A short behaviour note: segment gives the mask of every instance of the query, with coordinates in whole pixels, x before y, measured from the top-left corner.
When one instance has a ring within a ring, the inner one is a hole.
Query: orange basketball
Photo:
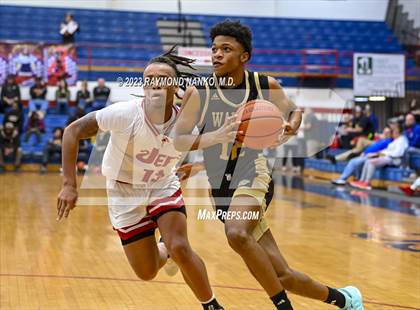
[[[278,137],[283,131],[284,120],[280,111],[274,104],[269,101],[257,99],[249,102],[237,110],[237,116],[241,123],[238,130],[243,132],[242,134],[238,133],[236,139],[239,141],[244,143],[246,147],[260,150],[272,146],[277,141]]]

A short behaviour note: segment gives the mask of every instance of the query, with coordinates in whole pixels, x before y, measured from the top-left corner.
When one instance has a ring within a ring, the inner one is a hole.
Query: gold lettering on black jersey
[[[235,143],[233,143],[231,151],[231,159],[234,160],[238,157],[238,152],[239,154],[239,157],[243,157],[245,154],[245,150],[241,149],[241,150],[239,153],[238,150],[238,149],[242,147],[242,143],[235,141]],[[220,157],[220,159],[225,160],[229,160],[228,147],[228,143],[223,143],[222,146]]]
[[[217,127],[221,127],[221,126],[223,122],[223,117],[225,113],[223,112],[212,112],[213,122],[213,126],[217,128]]]
[[[221,127],[226,119],[227,118],[234,114],[234,112],[231,113],[227,112],[212,112],[213,126],[214,127],[216,128]]]

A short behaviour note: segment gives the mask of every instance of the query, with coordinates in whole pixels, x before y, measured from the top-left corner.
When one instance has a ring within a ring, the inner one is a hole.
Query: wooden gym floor
[[[179,274],[172,278],[167,276],[162,270],[153,282],[144,282],[136,278],[126,259],[117,236],[110,226],[106,206],[78,206],[67,220],[58,223],[55,219],[56,197],[62,181],[57,173],[40,176],[36,173],[0,174],[0,309],[202,309]],[[340,287],[350,284],[358,286],[364,294],[366,309],[420,309],[420,262],[419,257],[420,217],[287,187],[277,186],[275,199],[266,214],[274,236],[290,265],[331,286]],[[224,237],[222,224],[214,220],[197,221],[198,206],[189,206],[188,211],[189,237],[193,247],[204,259],[215,292],[220,302],[228,309],[274,309],[268,298],[247,270],[240,258],[229,247]],[[289,294],[296,309],[337,309],[322,303]],[[193,192],[186,190],[185,197]]]

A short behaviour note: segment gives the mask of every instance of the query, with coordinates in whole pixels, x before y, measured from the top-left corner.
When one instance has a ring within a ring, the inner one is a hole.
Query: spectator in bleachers
[[[87,160],[88,160],[92,147],[91,139],[87,139],[83,139],[79,141],[79,156]],[[84,116],[85,114],[84,110],[83,110],[78,107],[77,106],[75,113],[70,116],[67,121],[66,126],[70,125],[71,123]]]
[[[13,123],[7,122],[0,130],[0,172],[4,172],[5,168],[4,169],[5,164],[4,159],[8,158],[14,162],[14,167],[15,171],[18,171],[21,163],[22,153],[20,146],[20,138],[18,130]]]
[[[372,110],[370,105],[368,104],[366,104],[364,108],[364,114],[369,120],[373,127],[373,132],[377,132],[379,127],[378,119],[377,118],[375,114]]]
[[[412,196],[420,194],[420,177],[419,177],[410,185],[403,185],[399,186],[400,190],[404,192],[407,196]]]
[[[1,93],[0,98],[1,96],[1,111],[6,112],[11,109],[15,102],[18,106],[21,111],[22,109],[21,98],[20,89],[18,85],[15,80],[15,78],[13,75],[9,75],[6,80],[6,81],[2,87]]]
[[[105,85],[105,81],[103,78],[99,78],[101,79],[98,79],[98,84],[99,85],[94,88],[93,93],[94,101],[92,105],[93,110],[98,110],[106,106],[110,93],[110,88],[109,88]]]
[[[41,143],[42,134],[45,133],[45,125],[42,117],[38,111],[33,111],[35,112],[30,112],[27,122],[26,131],[24,141],[28,142],[31,135],[35,135],[36,136],[37,144]]]
[[[14,127],[18,129],[19,134],[21,134],[23,130],[23,111],[19,109],[18,105],[15,101],[5,114],[4,117],[3,122],[4,126],[7,123],[13,123]]]
[[[404,156],[404,163],[403,163],[405,168],[408,168],[410,159],[411,156],[415,154],[420,154],[420,124],[417,123],[415,117],[412,113],[408,113],[405,118],[404,134],[407,138],[409,142],[409,146]]]
[[[356,106],[354,110],[354,114],[351,123],[352,124],[350,128],[346,128],[343,135],[341,135],[340,139],[341,147],[347,149],[351,149],[353,145],[355,145],[359,137],[366,137],[372,140],[374,133],[373,125],[369,119],[362,111],[361,106]]]
[[[66,125],[67,126],[76,120],[84,116],[85,115],[85,111],[82,109],[78,107],[76,107],[76,109],[74,113],[69,116],[67,120]]]
[[[67,13],[65,17],[65,20],[61,23],[60,28],[60,33],[62,36],[62,42],[66,44],[69,43],[74,43],[75,41],[75,33],[79,31],[79,26],[77,22],[73,19],[73,15],[71,13]]]
[[[420,123],[420,103],[418,103],[416,99],[412,99],[412,101],[410,103],[410,111],[409,113],[414,115],[415,119],[416,119],[416,123]]]
[[[90,92],[88,89],[88,84],[86,80],[81,83],[81,89],[77,91],[77,95],[76,99],[77,107],[81,109],[86,112],[88,108],[89,110],[92,104],[92,100]]]
[[[68,88],[67,83],[65,79],[60,79],[58,85],[55,96],[56,104],[56,113],[60,115],[64,107],[64,109],[65,115],[66,113],[67,115],[70,98],[70,92]]]
[[[387,147],[387,148],[379,152],[376,157],[370,158],[364,163],[361,176],[359,180],[350,183],[351,186],[362,189],[370,190],[371,188],[370,183],[375,173],[376,169],[382,168],[386,166],[401,166],[403,156],[409,145],[408,139],[406,137],[403,133],[402,125],[396,123],[392,128],[392,132],[393,140]]]
[[[57,154],[61,157],[62,141],[63,133],[63,129],[59,127],[58,127],[53,130],[53,137],[49,140],[44,148],[43,153],[42,163],[40,171],[41,173],[45,173],[47,169],[47,165],[49,162],[51,157]]]
[[[367,148],[371,145],[375,143],[376,142],[365,137],[360,137],[357,141],[355,146],[352,149],[342,153],[334,156],[332,155],[327,155],[327,159],[328,159],[334,164],[339,161],[344,161],[349,160],[359,155],[360,154]],[[383,140],[381,139],[391,138],[392,133],[390,128],[389,127],[385,127],[382,133],[383,134],[378,135],[377,139],[375,140]]]
[[[415,148],[420,149],[420,124],[416,123],[416,120],[414,115],[410,113],[406,115],[405,120],[405,128],[404,133],[409,141],[409,146]]]
[[[47,112],[48,106],[48,102],[46,99],[47,88],[40,77],[36,77],[35,79],[35,83],[30,89],[31,100],[29,102],[29,112],[33,112],[37,111],[42,113],[41,117],[45,116]]]
[[[96,136],[95,143],[95,151],[93,152],[91,157],[89,161],[89,166],[92,165],[92,172],[96,174],[100,174],[103,157],[110,138],[110,133],[108,132],[104,132],[100,131]]]
[[[318,136],[319,130],[317,130],[319,121],[317,117],[311,108],[306,108],[305,110],[303,122],[303,132],[304,140],[306,144],[306,152],[307,156],[314,156],[319,150],[318,144],[319,146]]]
[[[338,125],[336,130],[336,134],[333,141],[334,148],[339,148],[340,146],[344,149],[343,142],[341,141],[341,137],[346,135],[347,133],[347,129],[351,128],[352,126],[352,115],[351,115],[347,113],[343,113],[342,117]]]
[[[292,137],[283,147],[284,152],[282,162],[282,171],[285,172],[287,171],[287,162],[290,155],[290,159],[291,157],[292,170],[294,173],[298,173],[302,171],[303,169],[303,163],[302,159],[298,156],[298,148],[299,146],[297,137]]]
[[[51,87],[52,86],[58,85],[61,79],[67,79],[69,76],[66,70],[65,66],[60,58],[57,57],[54,63],[49,67],[48,72],[48,83]]]
[[[349,177],[353,175],[359,177],[362,168],[364,164],[369,158],[373,158],[377,156],[378,152],[384,150],[392,141],[392,136],[391,138],[392,133],[390,128],[386,127],[383,132],[383,137],[377,141],[370,145],[366,147],[360,156],[355,157],[350,160],[347,164],[343,172],[339,178],[331,181],[334,185],[345,185]]]

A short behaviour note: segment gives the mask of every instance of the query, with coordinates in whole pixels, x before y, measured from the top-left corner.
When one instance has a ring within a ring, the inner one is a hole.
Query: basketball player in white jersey
[[[111,132],[111,137],[103,158],[102,172],[107,179],[107,188],[109,216],[114,229],[118,232],[128,261],[138,277],[144,280],[150,280],[155,277],[160,268],[164,266],[170,256],[180,268],[186,282],[202,305],[204,309],[213,310],[224,309],[218,303],[211,289],[204,263],[201,259],[190,247],[187,235],[186,212],[179,182],[176,173],[175,166],[181,157],[181,153],[177,152],[172,143],[172,129],[178,111],[172,102],[178,88],[172,84],[161,85],[156,82],[157,78],[176,78],[189,75],[177,69],[177,64],[190,67],[192,60],[172,54],[173,48],[163,55],[152,59],[144,71],[144,78],[154,82],[144,86],[145,98],[124,102],[116,103],[101,110],[90,113],[69,125],[65,130],[63,140],[63,164],[64,180],[62,189],[58,196],[58,220],[69,215],[70,210],[75,207],[78,194],[76,185],[75,166],[78,150],[79,140],[94,136],[99,130]],[[163,242],[157,243],[155,237],[155,228],[159,229]]]

